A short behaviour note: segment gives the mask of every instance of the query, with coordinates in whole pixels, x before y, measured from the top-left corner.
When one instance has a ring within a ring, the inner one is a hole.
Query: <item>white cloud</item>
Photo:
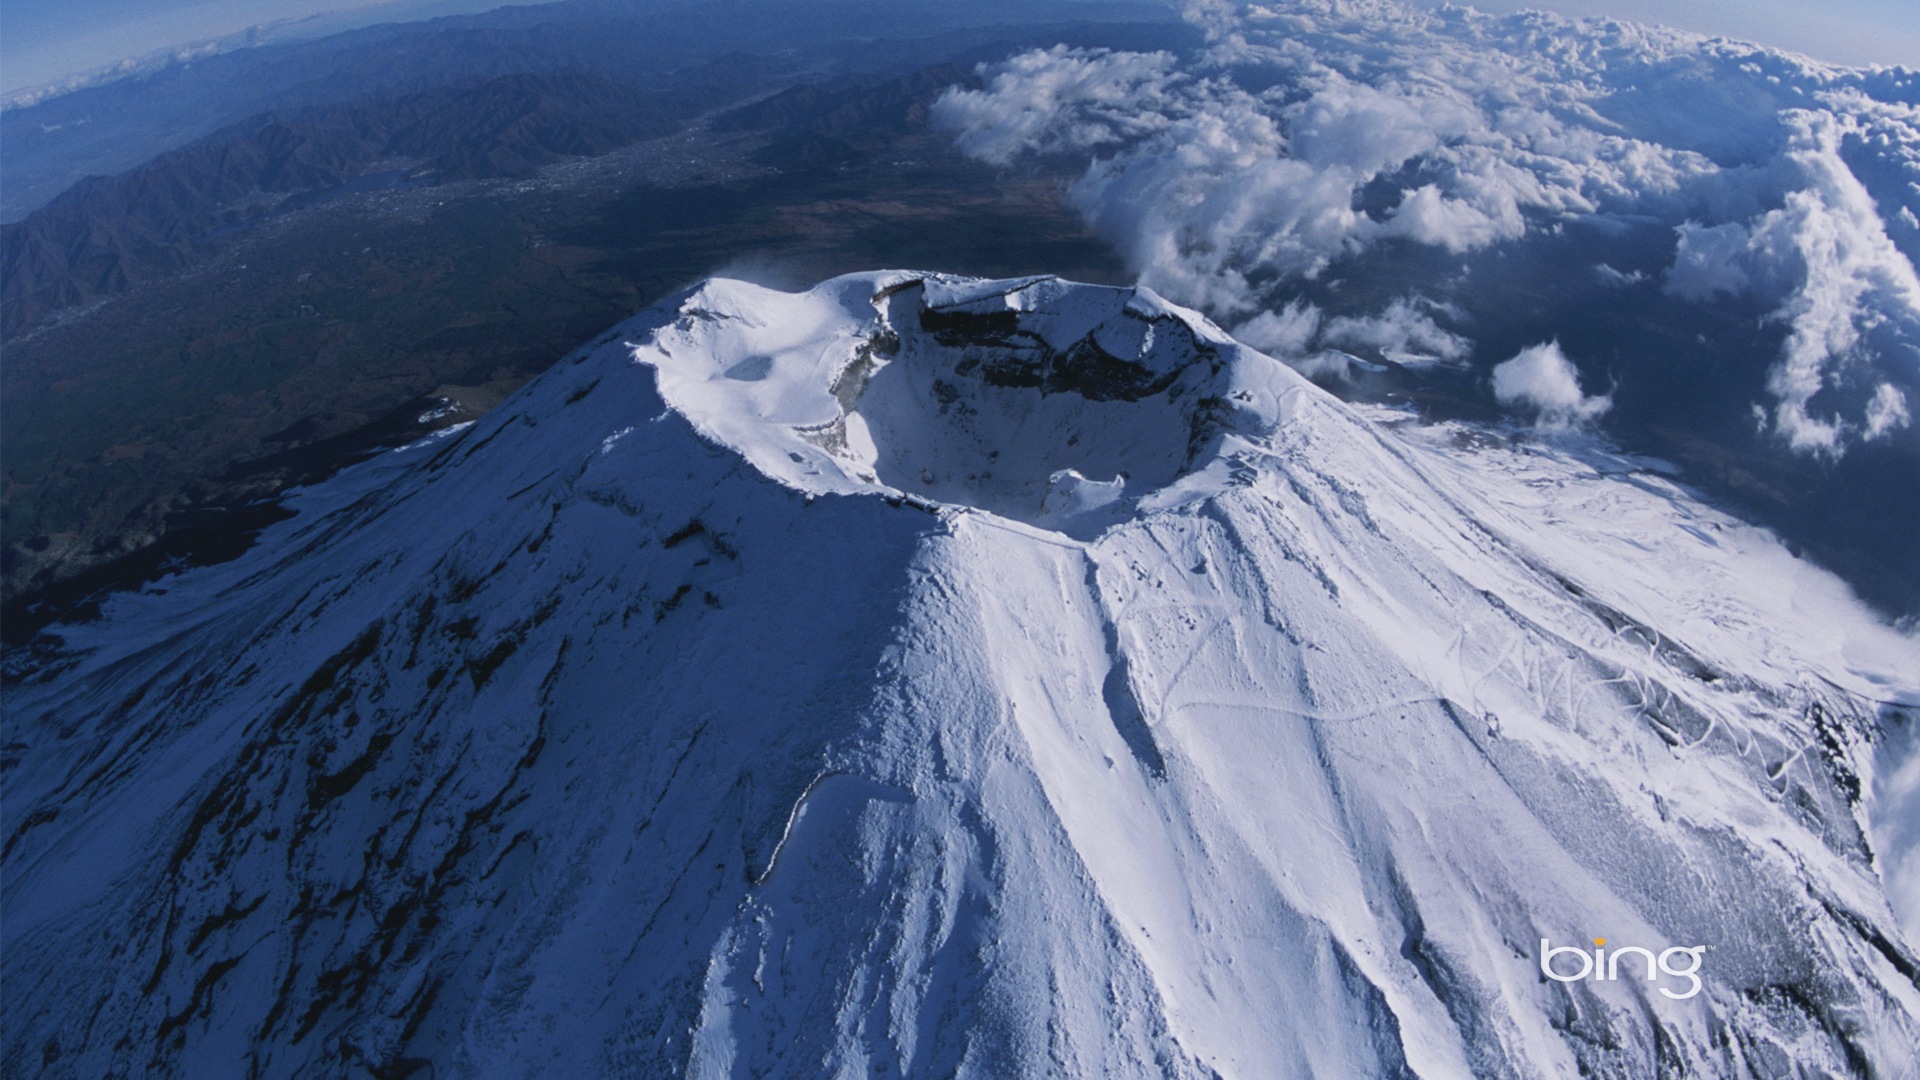
[[[1318,334],[1322,323],[1322,311],[1315,306],[1296,299],[1279,311],[1263,311],[1232,329],[1233,337],[1271,355],[1284,359],[1292,359],[1305,354]]]
[[[959,132],[957,143],[965,153],[992,164],[1005,165],[1022,153],[1085,151],[1136,139],[1164,130],[1172,121],[1164,114],[1177,106],[1167,91],[1180,81],[1172,72],[1174,57],[1165,53],[1114,53],[1107,50],[1076,50],[1059,46],[1017,55],[995,69],[984,91],[954,89],[934,104],[934,122]]]
[[[1595,277],[1603,284],[1615,288],[1622,288],[1638,284],[1648,279],[1646,273],[1637,270],[1626,272],[1606,263],[1599,263],[1594,268]]]
[[[1495,366],[1492,371],[1492,390],[1501,404],[1527,411],[1535,416],[1537,426],[1548,429],[1564,429],[1591,423],[1609,410],[1612,404],[1611,396],[1587,396],[1583,394],[1577,371],[1556,340],[1524,348],[1514,357]]]
[[[1296,298],[1279,310],[1262,311],[1231,329],[1235,338],[1281,360],[1311,379],[1351,379],[1353,365],[1379,369],[1379,365],[1372,364],[1337,349],[1315,349],[1314,344],[1321,336],[1323,312],[1316,306]]]
[[[934,111],[970,155],[1002,165],[1026,155],[1077,155],[1084,166],[1069,195],[1091,226],[1115,245],[1144,285],[1209,313],[1305,364],[1316,343],[1445,358],[1467,356],[1470,344],[1420,311],[1413,296],[1439,296],[1498,319],[1508,299],[1456,269],[1492,251],[1590,225],[1607,237],[1665,225],[1677,243],[1664,282],[1668,295],[1695,304],[1756,295],[1773,307],[1787,339],[1766,377],[1766,423],[1795,451],[1835,457],[1868,432],[1875,386],[1920,386],[1920,308],[1911,263],[1887,231],[1890,220],[1905,244],[1920,245],[1920,112],[1905,76],[1837,68],[1735,42],[1605,20],[1572,20],[1538,12],[1493,16],[1460,6],[1420,12],[1386,0],[1297,0],[1282,5],[1192,0],[1186,14],[1208,37],[1195,58],[1056,48],[983,69],[984,90],[951,92]],[[1438,271],[1394,276],[1401,301],[1384,309],[1377,277],[1343,291],[1347,275],[1395,261]],[[1295,345],[1282,303],[1311,282],[1317,335]],[[1614,286],[1636,277],[1594,269],[1590,257],[1569,272]],[[1883,404],[1881,434],[1901,428]]]
[[[1410,300],[1401,297],[1378,315],[1363,317],[1343,316],[1328,320],[1321,339],[1329,344],[1372,349],[1385,358],[1401,363],[1414,363],[1458,360],[1469,352],[1469,343],[1463,338],[1444,329]]]
[[[1297,298],[1282,308],[1262,311],[1232,327],[1232,334],[1239,340],[1283,360],[1310,377],[1348,377],[1353,364],[1383,370],[1380,366],[1344,350],[1358,349],[1404,365],[1457,361],[1466,355],[1470,347],[1467,340],[1441,327],[1422,307],[1438,306],[1401,297],[1375,315],[1326,318],[1321,308]]]
[[[1666,274],[1666,291],[1692,301],[1707,301],[1723,295],[1738,296],[1755,287],[1758,270],[1751,243],[1753,236],[1747,227],[1735,222],[1710,226],[1690,221],[1676,227],[1677,243],[1674,259]]]
[[[1904,393],[1890,383],[1880,383],[1866,409],[1865,437],[1870,440],[1882,438],[1894,431],[1911,425],[1911,417]]]
[[[1499,200],[1490,207],[1477,206],[1464,200],[1447,198],[1436,185],[1429,184],[1405,193],[1400,205],[1374,234],[1383,237],[1398,237],[1460,253],[1489,245],[1499,240],[1517,238],[1525,233],[1525,222],[1518,201],[1511,199]]]
[[[1424,17],[1403,12],[1407,64],[1350,75],[1285,33],[1293,24],[1259,13],[1236,34],[1223,31],[1238,16],[1222,4],[1197,9],[1219,33],[1209,62],[1182,72],[1167,54],[1141,55],[1055,47],[985,69],[986,89],[950,91],[934,108],[935,120],[955,131],[959,146],[980,159],[1001,165],[1024,153],[1098,150],[1072,196],[1093,225],[1117,244],[1147,285],[1223,315],[1263,307],[1251,277],[1311,278],[1345,257],[1394,239],[1462,253],[1525,235],[1528,213],[1592,213],[1601,202],[1644,188],[1668,189],[1705,162],[1600,131],[1567,132],[1552,110],[1562,106],[1536,82],[1506,81],[1511,64],[1448,55],[1418,30]],[[1291,85],[1256,94],[1233,82],[1233,71],[1247,66],[1296,69]],[[1363,188],[1385,182],[1395,204],[1368,212],[1354,206]]]
[[[1722,295],[1754,294],[1777,305],[1771,317],[1789,326],[1782,352],[1768,374],[1767,388],[1774,401],[1764,412],[1769,426],[1797,450],[1834,458],[1844,452],[1850,432],[1874,439],[1905,425],[1904,397],[1890,384],[1854,378],[1858,369],[1871,369],[1862,347],[1864,333],[1883,329],[1920,335],[1920,276],[1891,240],[1875,201],[1841,154],[1844,139],[1864,134],[1860,121],[1824,110],[1797,110],[1784,115],[1790,142],[1782,164],[1791,167],[1797,185],[1780,196],[1781,205],[1742,223],[1681,225],[1675,259],[1667,275],[1667,291],[1691,300],[1707,300]],[[1825,391],[1830,403],[1822,409],[1813,403]]]
[[[1770,251],[1789,250],[1804,269],[1800,284],[1776,314],[1792,326],[1782,357],[1769,374],[1768,389],[1776,398],[1774,425],[1795,448],[1838,455],[1846,419],[1813,412],[1811,399],[1854,359],[1862,331],[1892,317],[1920,325],[1920,282],[1911,263],[1890,242],[1873,200],[1840,156],[1840,139],[1849,127],[1829,113],[1813,112],[1795,117],[1795,144],[1789,156],[1807,172],[1809,187],[1789,195],[1786,206],[1755,223],[1754,239]]]
[[[1341,169],[1355,175],[1372,176],[1412,158],[1438,149],[1446,140],[1478,131],[1486,126],[1478,110],[1460,96],[1429,90],[1414,92],[1395,85],[1380,89],[1330,73],[1318,92],[1297,105],[1284,109],[1292,136],[1294,156],[1318,169]]]

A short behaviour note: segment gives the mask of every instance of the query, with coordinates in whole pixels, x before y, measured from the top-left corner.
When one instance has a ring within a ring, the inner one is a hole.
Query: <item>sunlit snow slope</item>
[[[1763,533],[1702,507],[1649,464],[1582,443],[1512,444],[1383,410],[1361,414],[1147,291],[887,272],[839,278],[798,296],[717,280],[616,328],[474,426],[373,461],[298,496],[297,514],[236,562],[182,574],[63,632],[64,652],[9,694],[4,855],[6,1072],[52,1076],[479,1076],[1458,1077],[1903,1075],[1920,1043],[1920,964],[1886,902],[1863,811],[1876,736],[1920,704],[1920,651]],[[1676,979],[1554,982],[1540,973],[1540,942],[1588,947],[1594,937],[1653,950],[1706,945],[1698,996],[1675,999]]]

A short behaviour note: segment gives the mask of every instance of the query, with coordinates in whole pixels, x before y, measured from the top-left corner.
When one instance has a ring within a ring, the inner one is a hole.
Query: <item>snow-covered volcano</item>
[[[716,280],[614,329],[473,427],[385,456],[298,496],[298,513],[236,562],[182,574],[62,632],[63,651],[10,691],[4,878],[8,1072],[46,1075],[833,1076],[1900,1076],[1920,1042],[1920,965],[1888,903],[1864,811],[1875,733],[1920,703],[1920,651],[1767,536],[1701,506],[1649,464],[1592,446],[1515,444],[1340,403],[1192,314],[1141,291],[884,272],[844,277],[797,296]],[[1599,937],[1624,961],[1615,979],[1547,977],[1542,947],[1591,949]]]

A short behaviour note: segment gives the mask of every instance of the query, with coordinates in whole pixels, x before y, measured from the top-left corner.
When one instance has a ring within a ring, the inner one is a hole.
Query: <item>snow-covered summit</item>
[[[680,303],[677,323],[636,346],[636,358],[658,369],[660,393],[707,436],[732,448],[773,479],[814,494],[874,492],[990,511],[1014,519],[1060,527],[1108,519],[1218,456],[1227,433],[1270,431],[1304,382],[1287,367],[1232,340],[1197,313],[1166,302],[1148,290],[1092,287],[1045,277],[996,281],[891,272],[849,275],[795,295],[736,281],[710,280]]]
[[[474,424],[345,472],[297,498],[255,550],[109,603],[100,621],[62,628],[63,653],[9,691],[6,799],[0,806],[5,1073],[31,1076],[1899,1076],[1920,1044],[1920,964],[1887,895],[1900,856],[1868,815],[1876,739],[1920,704],[1920,650],[1765,533],[1702,506],[1650,464],[1590,446],[1492,441],[1471,429],[1354,410],[1146,292],[920,274],[842,277],[801,295],[715,281],[613,329]],[[1702,957],[1696,972],[1548,978],[1542,945]]]

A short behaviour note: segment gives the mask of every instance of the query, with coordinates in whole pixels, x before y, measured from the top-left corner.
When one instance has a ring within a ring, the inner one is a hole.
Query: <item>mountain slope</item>
[[[9,1069],[51,1075],[407,1075],[853,1075],[1306,1076],[1899,1074],[1920,1038],[1920,967],[1884,899],[1860,802],[1875,732],[1920,701],[1920,652],[1763,534],[1701,507],[1645,464],[1595,447],[1475,444],[1472,431],[1351,409],[1150,292],[891,273],[840,277],[802,295],[715,280],[616,328],[463,433],[437,437],[311,488],[245,558],[175,577],[74,628],[12,688],[4,890]],[[1707,946],[1696,996],[1675,976],[1564,983],[1542,977],[1539,948],[1598,938],[1654,950]]]

